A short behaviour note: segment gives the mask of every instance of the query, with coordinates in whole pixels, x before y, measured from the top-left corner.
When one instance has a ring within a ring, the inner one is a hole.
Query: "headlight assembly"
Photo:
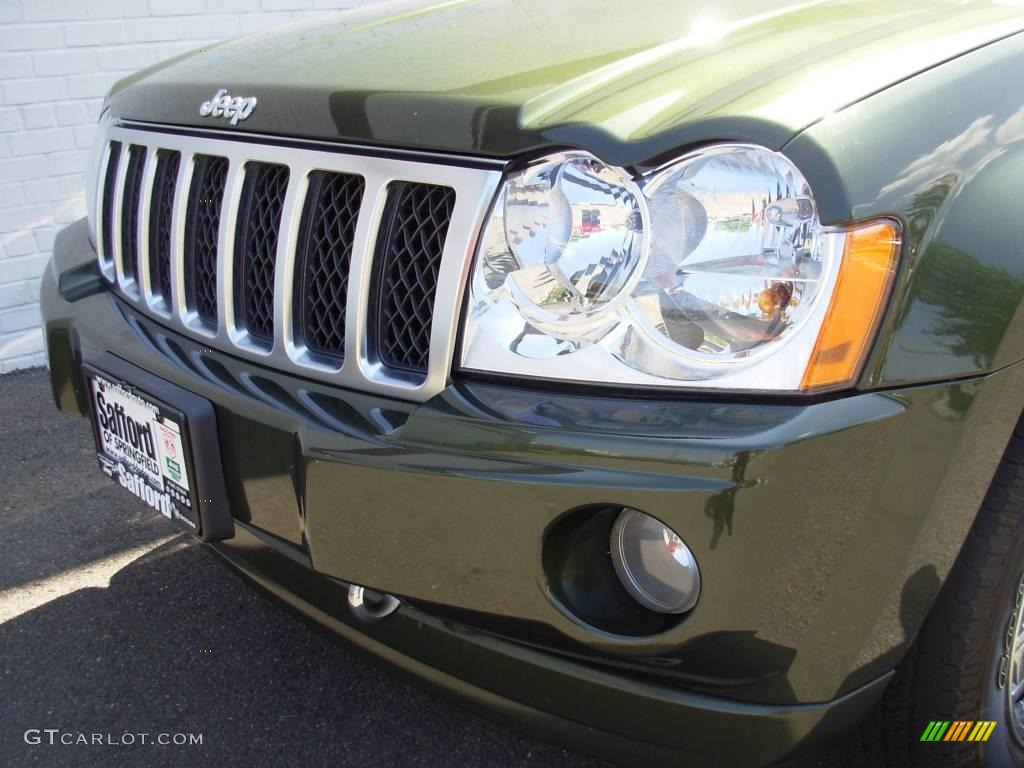
[[[900,232],[888,219],[845,231],[821,227],[810,186],[788,159],[767,149],[746,145],[721,145],[698,151],[639,181],[578,151],[546,158],[506,179],[482,236],[470,281],[469,309],[464,324],[462,366],[466,369],[516,376],[610,384],[798,392],[846,386],[856,379],[873,336],[895,269]]]

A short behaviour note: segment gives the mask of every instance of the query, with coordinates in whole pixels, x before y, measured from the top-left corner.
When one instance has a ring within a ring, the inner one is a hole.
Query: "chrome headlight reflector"
[[[808,183],[787,157],[763,148],[747,145],[720,145],[696,152],[639,181],[585,153],[575,152],[545,158],[506,179],[483,233],[472,274],[461,364],[465,369],[520,376],[611,384],[797,392],[848,384],[860,369],[894,270],[899,241],[897,227],[888,221],[871,241],[882,244],[866,269],[880,275],[859,298],[871,306],[851,308],[869,318],[846,324],[845,332],[825,339],[824,331],[839,278],[856,258],[849,253],[850,231],[822,228]],[[827,375],[810,375],[821,359],[833,366]]]

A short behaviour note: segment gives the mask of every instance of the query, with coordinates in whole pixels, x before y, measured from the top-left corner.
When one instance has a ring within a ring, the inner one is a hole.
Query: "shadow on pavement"
[[[107,589],[83,588],[0,625],[0,647],[5,648],[0,719],[4,729],[0,764],[105,765],[118,758],[148,765],[258,765],[280,762],[352,766],[419,765],[446,766],[523,765],[596,766],[600,763],[532,741],[449,706],[383,672],[317,634],[226,569],[211,553],[180,537],[117,572]],[[202,733],[203,746],[26,746],[22,734],[29,728],[59,728],[70,732],[130,733]]]

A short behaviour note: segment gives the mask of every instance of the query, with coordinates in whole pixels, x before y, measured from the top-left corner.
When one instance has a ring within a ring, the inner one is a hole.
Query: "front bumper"
[[[802,402],[599,397],[462,380],[422,406],[351,392],[280,374],[202,347],[140,315],[108,292],[96,272],[82,221],[61,233],[41,294],[54,394],[62,411],[85,412],[80,363],[110,352],[213,403],[237,536],[215,546],[231,562],[307,615],[415,677],[561,742],[623,762],[759,765],[778,759],[802,743],[828,737],[859,721],[874,703],[917,630],[955,557],[1020,411],[1021,365],[971,381]],[[628,505],[657,516],[684,536],[701,566],[704,590],[693,614],[651,637],[627,637],[597,630],[568,614],[544,559],[544,535],[568,510]],[[345,597],[349,581],[398,595],[403,607],[388,619],[366,625],[349,613]]]

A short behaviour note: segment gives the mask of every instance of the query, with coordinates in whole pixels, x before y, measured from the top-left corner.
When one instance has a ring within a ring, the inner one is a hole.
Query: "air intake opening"
[[[312,354],[340,364],[345,353],[347,294],[355,230],[362,202],[365,184],[363,177],[356,175],[318,171],[310,174],[305,205],[300,223],[296,260],[294,325],[298,338]]]
[[[115,208],[116,182],[122,146],[119,141],[111,141],[109,147],[109,152],[106,170],[104,175],[100,235],[100,248],[101,258],[105,266],[109,267],[113,265],[114,231],[113,221]]]
[[[172,298],[171,286],[172,220],[181,155],[176,151],[161,149],[157,153],[157,165],[154,179],[150,209],[149,235],[150,282],[153,295],[164,302],[165,308],[169,310]]]
[[[427,371],[434,303],[441,261],[456,196],[455,190],[448,187],[416,183],[400,182],[389,186],[388,201],[381,224],[375,263],[377,270],[373,295],[376,310],[370,313],[377,320],[371,326],[379,359],[387,367],[422,380]]]
[[[146,148],[139,145],[131,145],[128,150],[128,162],[123,191],[123,205],[120,225],[122,250],[121,251],[123,269],[126,276],[137,284],[139,280],[139,250],[138,245],[139,217],[143,175],[145,164]]]
[[[277,251],[283,206],[290,175],[288,166],[251,162],[246,165],[246,173],[239,209],[235,242],[235,270],[234,287],[236,325],[248,331],[249,335],[262,346],[271,347],[274,333],[274,304]]]
[[[217,258],[221,212],[229,164],[226,158],[196,154],[188,203],[188,213],[186,221],[185,256],[185,292],[186,304],[209,328],[216,328],[218,320],[217,277]]]

